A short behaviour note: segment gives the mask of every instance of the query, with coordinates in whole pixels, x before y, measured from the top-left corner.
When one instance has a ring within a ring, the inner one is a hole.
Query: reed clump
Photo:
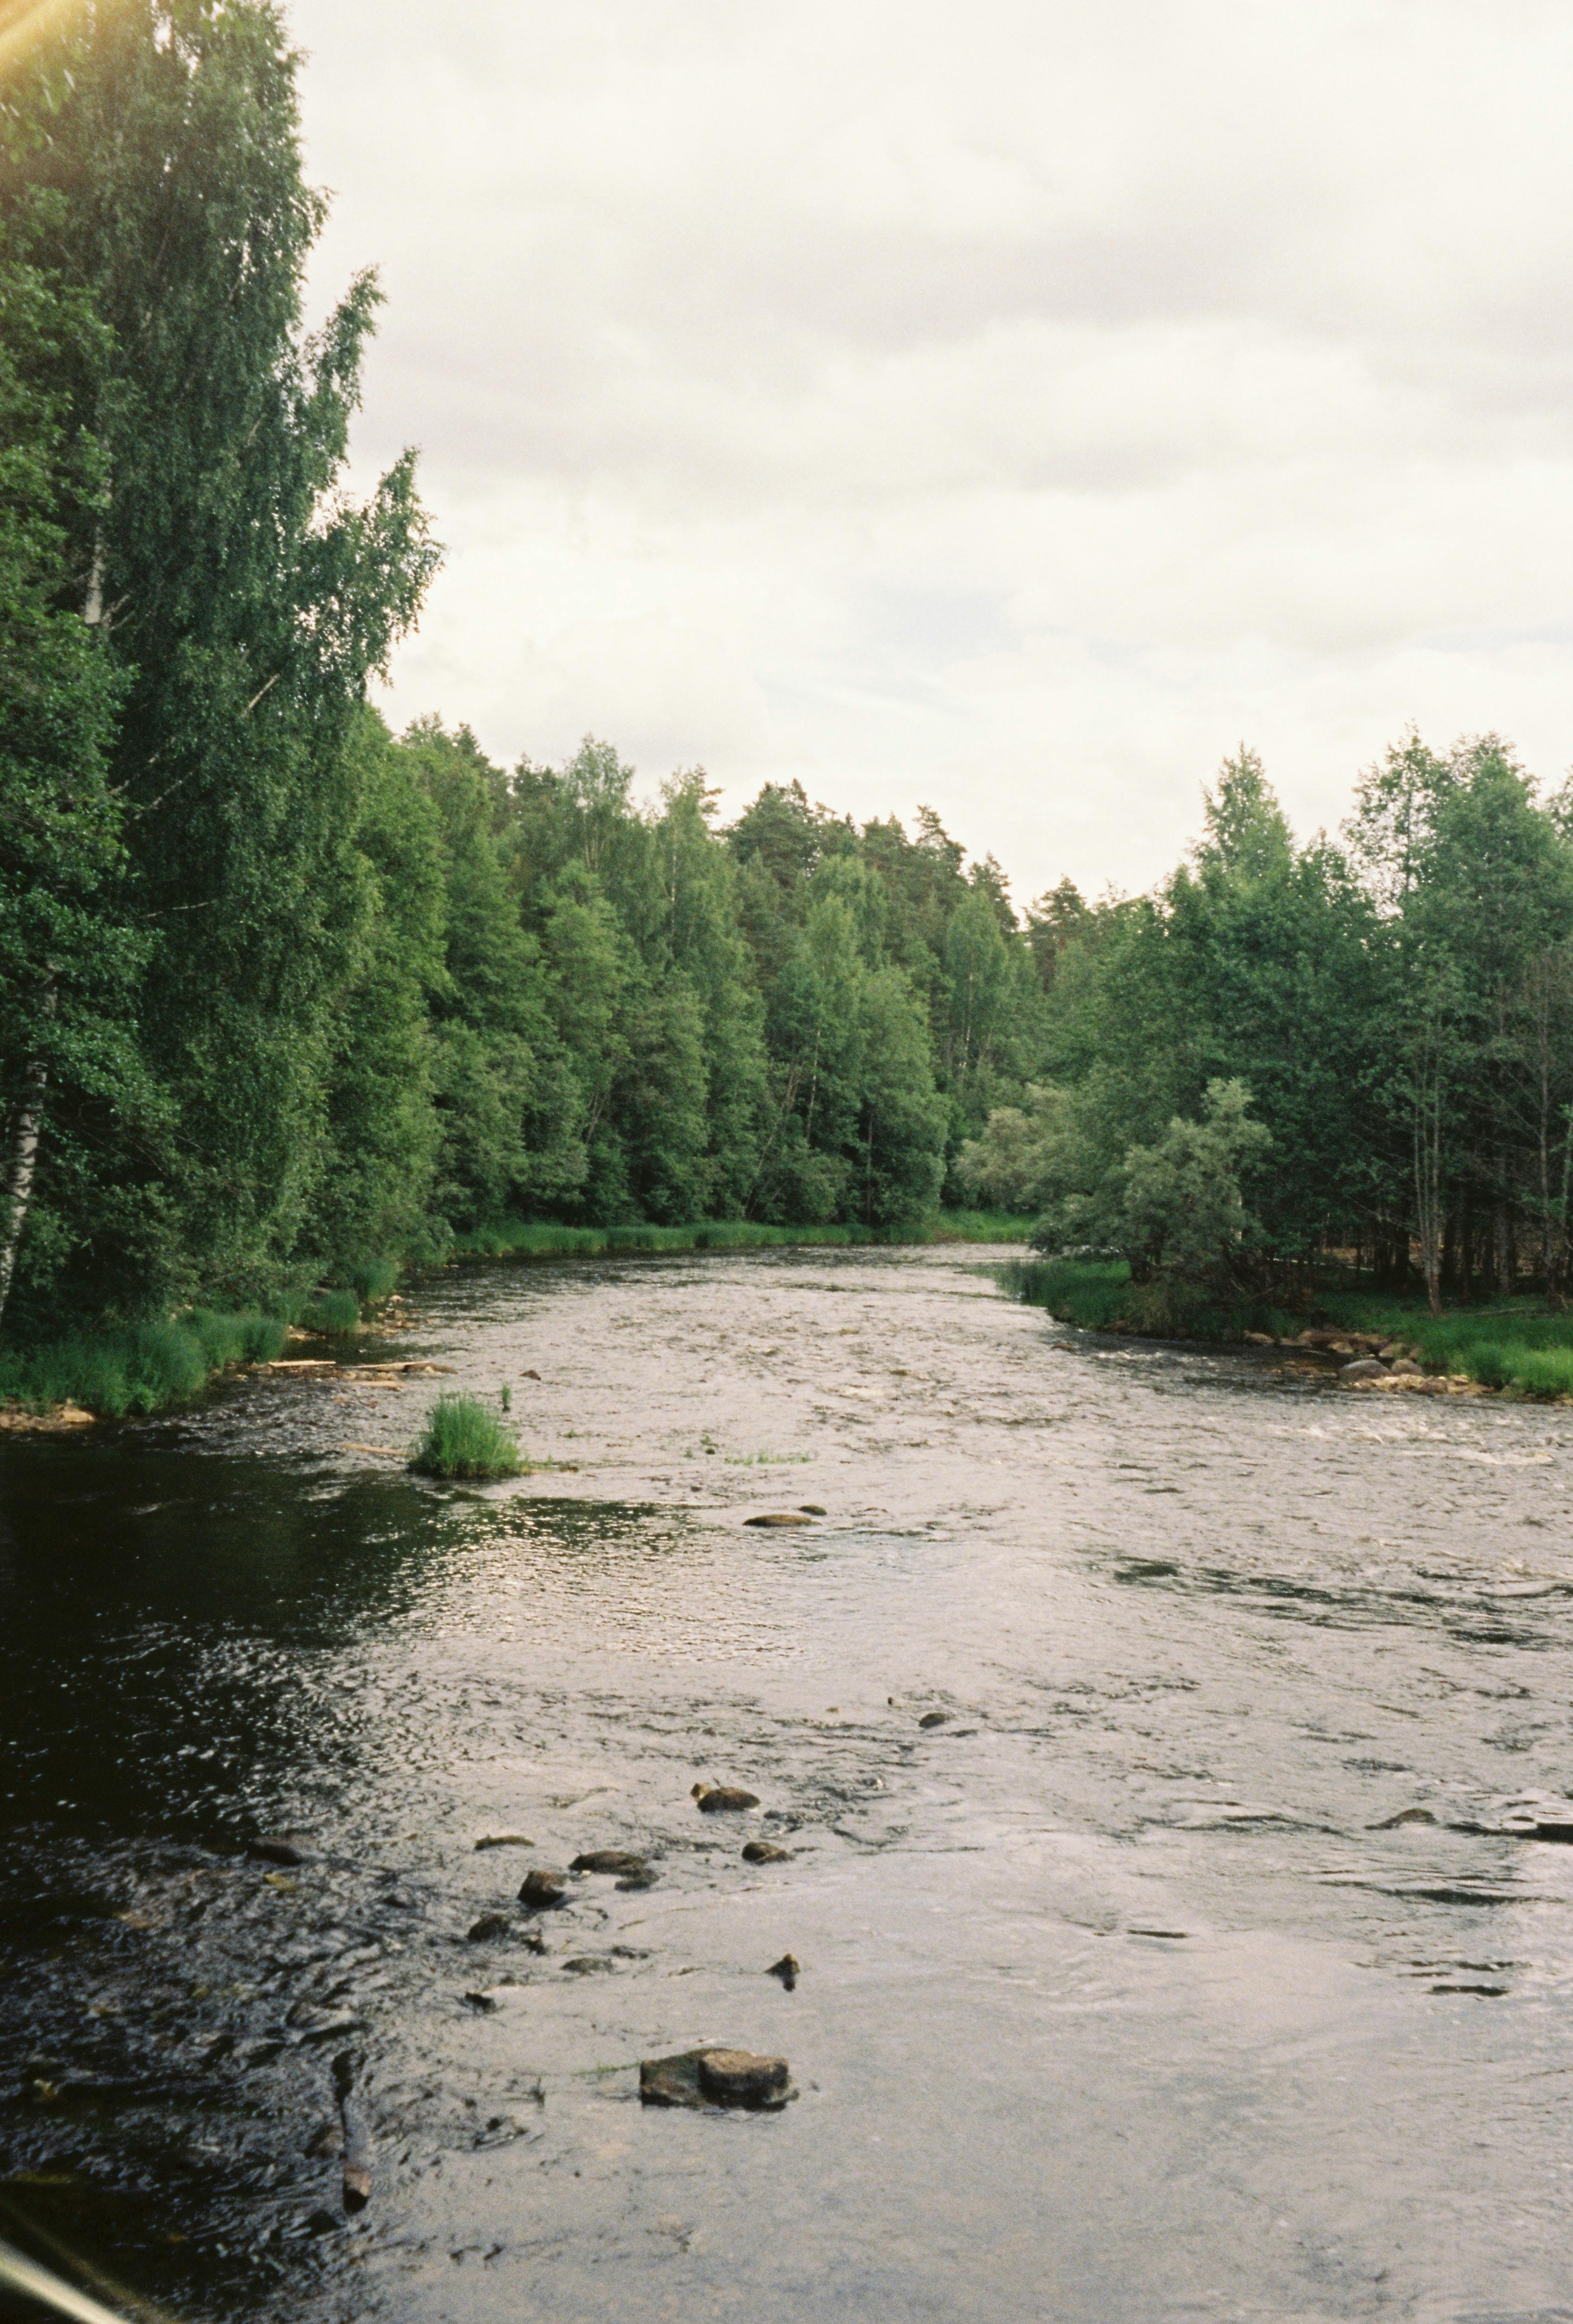
[[[527,1466],[511,1431],[483,1400],[463,1393],[449,1392],[438,1397],[430,1410],[423,1434],[410,1457],[409,1467],[419,1473],[444,1479],[492,1480],[521,1474]]]
[[[281,1353],[286,1326],[279,1317],[252,1313],[223,1313],[195,1307],[171,1319],[145,1321],[118,1328],[82,1333],[23,1349],[0,1350],[0,1398],[41,1411],[69,1402],[106,1418],[148,1413],[195,1397],[216,1374],[231,1366],[269,1361]]]

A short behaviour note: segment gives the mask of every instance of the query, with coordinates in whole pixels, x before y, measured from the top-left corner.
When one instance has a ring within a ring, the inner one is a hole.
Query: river
[[[1520,2324],[1573,2317],[1573,1847],[1522,1836],[1573,1785],[1573,1413],[1500,1402],[1363,1397],[1269,1353],[1187,1351],[1081,1337],[1002,1295],[981,1250],[769,1253],[451,1270],[418,1286],[422,1322],[379,1353],[451,1368],[395,1387],[256,1374],[176,1416],[0,1448],[5,1849],[0,2231],[187,2318],[390,2318],[400,2324],[856,2319],[862,2324],[1167,2324],[1182,2318]],[[507,1384],[526,1447],[557,1468],[489,1489],[431,1487],[361,1444],[404,1445],[435,1388]],[[707,2042],[786,2056],[799,2095],[775,2115],[641,2107],[637,2061]],[[335,2161],[305,2151],[332,2113],[336,2058],[376,2140],[373,2200],[346,2218]],[[584,1875],[564,1910],[530,1916],[511,1904],[524,1871],[612,1846],[657,1859],[653,1888]],[[745,1784],[758,1812],[700,1814],[694,1784]],[[312,1859],[283,1870],[241,1849],[292,1833]],[[808,1504],[824,1514],[795,1529],[743,1522]],[[508,1935],[470,1941],[477,1915],[512,1909]],[[778,1864],[741,1860],[750,1834],[789,1851]],[[767,1972],[788,1950],[802,1965],[795,1990]]]

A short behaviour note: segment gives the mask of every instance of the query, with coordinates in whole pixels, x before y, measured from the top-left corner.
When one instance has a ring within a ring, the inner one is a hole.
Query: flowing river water
[[[379,1353],[452,1367],[402,1386],[256,1375],[179,1416],[0,1448],[4,1704],[0,2231],[41,2256],[69,2250],[115,2298],[193,2318],[386,2319],[400,2324],[853,2319],[877,2324],[1392,2319],[1510,2324],[1573,2317],[1573,1847],[1524,1836],[1573,1785],[1573,1413],[1498,1402],[1362,1397],[1307,1366],[1080,1337],[1003,1296],[983,1250],[772,1252],[457,1270],[422,1284],[423,1323]],[[563,1466],[488,1489],[432,1488],[360,1444],[405,1445],[436,1388],[507,1383],[527,1448]],[[786,2056],[799,2095],[776,2115],[641,2107],[637,2061],[709,2042]],[[512,1902],[524,1872],[610,1846],[657,1859],[652,1888],[584,1875],[565,1909],[531,1916]],[[333,2115],[336,2072],[375,2141],[372,2201],[346,2218],[336,2158],[306,2151]],[[762,1804],[743,1817],[699,1813],[696,1781],[746,1784]],[[312,1856],[291,1869],[246,1858],[248,1840],[287,1831]],[[807,1503],[825,1513],[798,1529],[743,1522]],[[787,1861],[743,1862],[750,1836],[778,1842]],[[466,1938],[489,1910],[511,1914],[506,1935]],[[789,1950],[802,1965],[795,1990],[767,1972]]]

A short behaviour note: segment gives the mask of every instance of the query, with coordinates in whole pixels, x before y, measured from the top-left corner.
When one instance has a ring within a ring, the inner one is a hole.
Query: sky
[[[310,281],[317,315],[355,269],[375,264],[387,296],[354,450],[361,484],[412,442],[446,563],[383,697],[391,717],[466,721],[499,761],[560,761],[587,731],[615,743],[650,795],[661,776],[701,764],[733,814],[764,780],[787,780],[860,820],[933,806],[972,854],[995,853],[1022,903],[1068,874],[1088,892],[1149,886],[1198,834],[1203,787],[1241,741],[1258,750],[1298,830],[1337,827],[1359,774],[1412,724],[1435,745],[1495,730],[1548,784],[1573,763],[1573,12],[1563,0],[294,0],[308,174],[334,198]]]

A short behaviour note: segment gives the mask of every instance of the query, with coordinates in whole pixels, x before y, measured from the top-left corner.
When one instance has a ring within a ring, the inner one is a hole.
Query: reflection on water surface
[[[3,2220],[42,2255],[54,2237],[187,2314],[649,2319],[684,2315],[1167,2323],[1173,2317],[1531,2319],[1573,2314],[1565,2217],[1573,1847],[1524,1836],[1570,1811],[1569,1415],[1488,1403],[1378,1405],[1257,1359],[1083,1343],[998,1295],[980,1252],[790,1252],[456,1273],[434,1282],[418,1343],[477,1389],[509,1383],[529,1449],[568,1467],[483,1491],[431,1489],[348,1443],[407,1443],[437,1385],[257,1379],[179,1417],[0,1450],[7,1810]],[[642,2111],[636,2061],[704,2041],[786,2054],[802,2096],[772,2117]],[[532,1918],[513,1903],[523,1871],[601,1847],[649,1855],[653,1888],[584,1875],[566,1911]],[[306,2151],[335,2120],[336,2068],[375,2143],[373,2201],[346,2218],[335,2155]],[[696,1780],[746,1784],[762,1807],[741,1820],[695,1812]],[[748,1529],[746,1516],[812,1504],[827,1514],[803,1529]],[[245,1858],[257,1834],[293,1835],[300,1864]],[[744,1864],[750,1833],[788,1849],[785,1863]],[[788,1950],[804,1966],[795,1991],[765,1972]]]

